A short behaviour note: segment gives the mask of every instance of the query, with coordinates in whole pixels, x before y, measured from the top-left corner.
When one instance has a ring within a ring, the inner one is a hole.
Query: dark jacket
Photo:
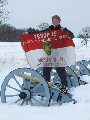
[[[52,25],[50,26],[48,26],[50,27],[46,29],[46,31],[53,30],[60,30],[62,28],[66,31],[68,32],[72,39],[74,38],[74,34],[69,30],[66,28],[61,27],[61,25],[59,25],[54,28],[54,26]],[[44,31],[45,31],[45,30],[44,29]]]
[[[59,30],[64,27],[61,27],[60,23],[59,25],[54,28],[53,25],[49,26],[47,29],[40,31],[33,29],[29,31],[28,29],[28,34],[36,33],[37,32],[41,32],[53,30]],[[72,39],[74,38],[74,34],[69,30],[66,28],[63,29],[68,32]]]

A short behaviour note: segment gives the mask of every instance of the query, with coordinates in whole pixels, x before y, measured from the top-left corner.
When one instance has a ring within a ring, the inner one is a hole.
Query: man
[[[48,27],[50,28],[45,29],[47,30],[64,30],[68,32],[72,39],[73,37],[74,39],[74,34],[69,30],[66,28],[61,27],[60,22],[61,20],[59,16],[58,15],[54,15],[53,17],[52,15],[52,25]],[[61,80],[62,88],[61,87],[62,92],[67,93],[68,88],[67,75],[65,68],[66,67],[56,67],[56,72],[57,70],[58,76],[59,76]],[[52,69],[52,67],[43,67],[43,76],[45,77],[46,81],[50,82],[50,73]]]
[[[52,24],[53,25],[49,26],[50,27],[42,31],[56,30],[63,30],[68,32],[72,39],[73,37],[74,39],[74,34],[69,30],[66,28],[61,27],[60,23],[61,21],[60,17],[58,15],[54,15],[53,17],[52,15]],[[57,71],[59,78],[60,76],[62,86],[61,91],[65,93],[67,93],[68,88],[67,75],[65,68],[66,67],[56,67],[56,71]],[[43,75],[46,81],[50,82],[50,73],[52,69],[52,67],[43,67]],[[30,33],[29,30],[28,33]]]

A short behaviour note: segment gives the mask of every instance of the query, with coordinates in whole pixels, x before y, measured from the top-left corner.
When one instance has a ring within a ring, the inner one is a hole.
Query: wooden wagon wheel
[[[40,74],[36,71],[29,68],[22,68],[14,70],[7,75],[1,86],[1,102],[3,103],[7,103],[11,104],[16,103],[20,105],[25,105],[23,104],[29,105],[27,104],[34,105],[49,106],[50,102],[50,94],[47,82],[44,79],[41,74]],[[44,97],[43,98],[43,99],[40,98]]]

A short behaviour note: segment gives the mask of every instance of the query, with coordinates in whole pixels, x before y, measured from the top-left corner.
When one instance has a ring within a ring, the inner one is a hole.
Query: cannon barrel
[[[80,75],[79,69],[76,68],[74,71],[77,76]],[[73,77],[73,76],[71,72],[67,72],[67,74],[69,77]],[[55,75],[57,72],[54,72]]]
[[[27,80],[31,80],[32,78],[32,83],[37,83],[37,85],[40,81],[38,78],[30,76],[31,75],[24,74],[24,78]],[[18,73],[15,75],[22,78],[22,73]]]

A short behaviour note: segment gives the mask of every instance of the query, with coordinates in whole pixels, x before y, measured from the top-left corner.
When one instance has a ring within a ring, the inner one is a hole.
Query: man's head
[[[53,17],[52,15],[52,25],[55,27],[59,25],[61,20],[59,16],[58,15],[54,15]]]

